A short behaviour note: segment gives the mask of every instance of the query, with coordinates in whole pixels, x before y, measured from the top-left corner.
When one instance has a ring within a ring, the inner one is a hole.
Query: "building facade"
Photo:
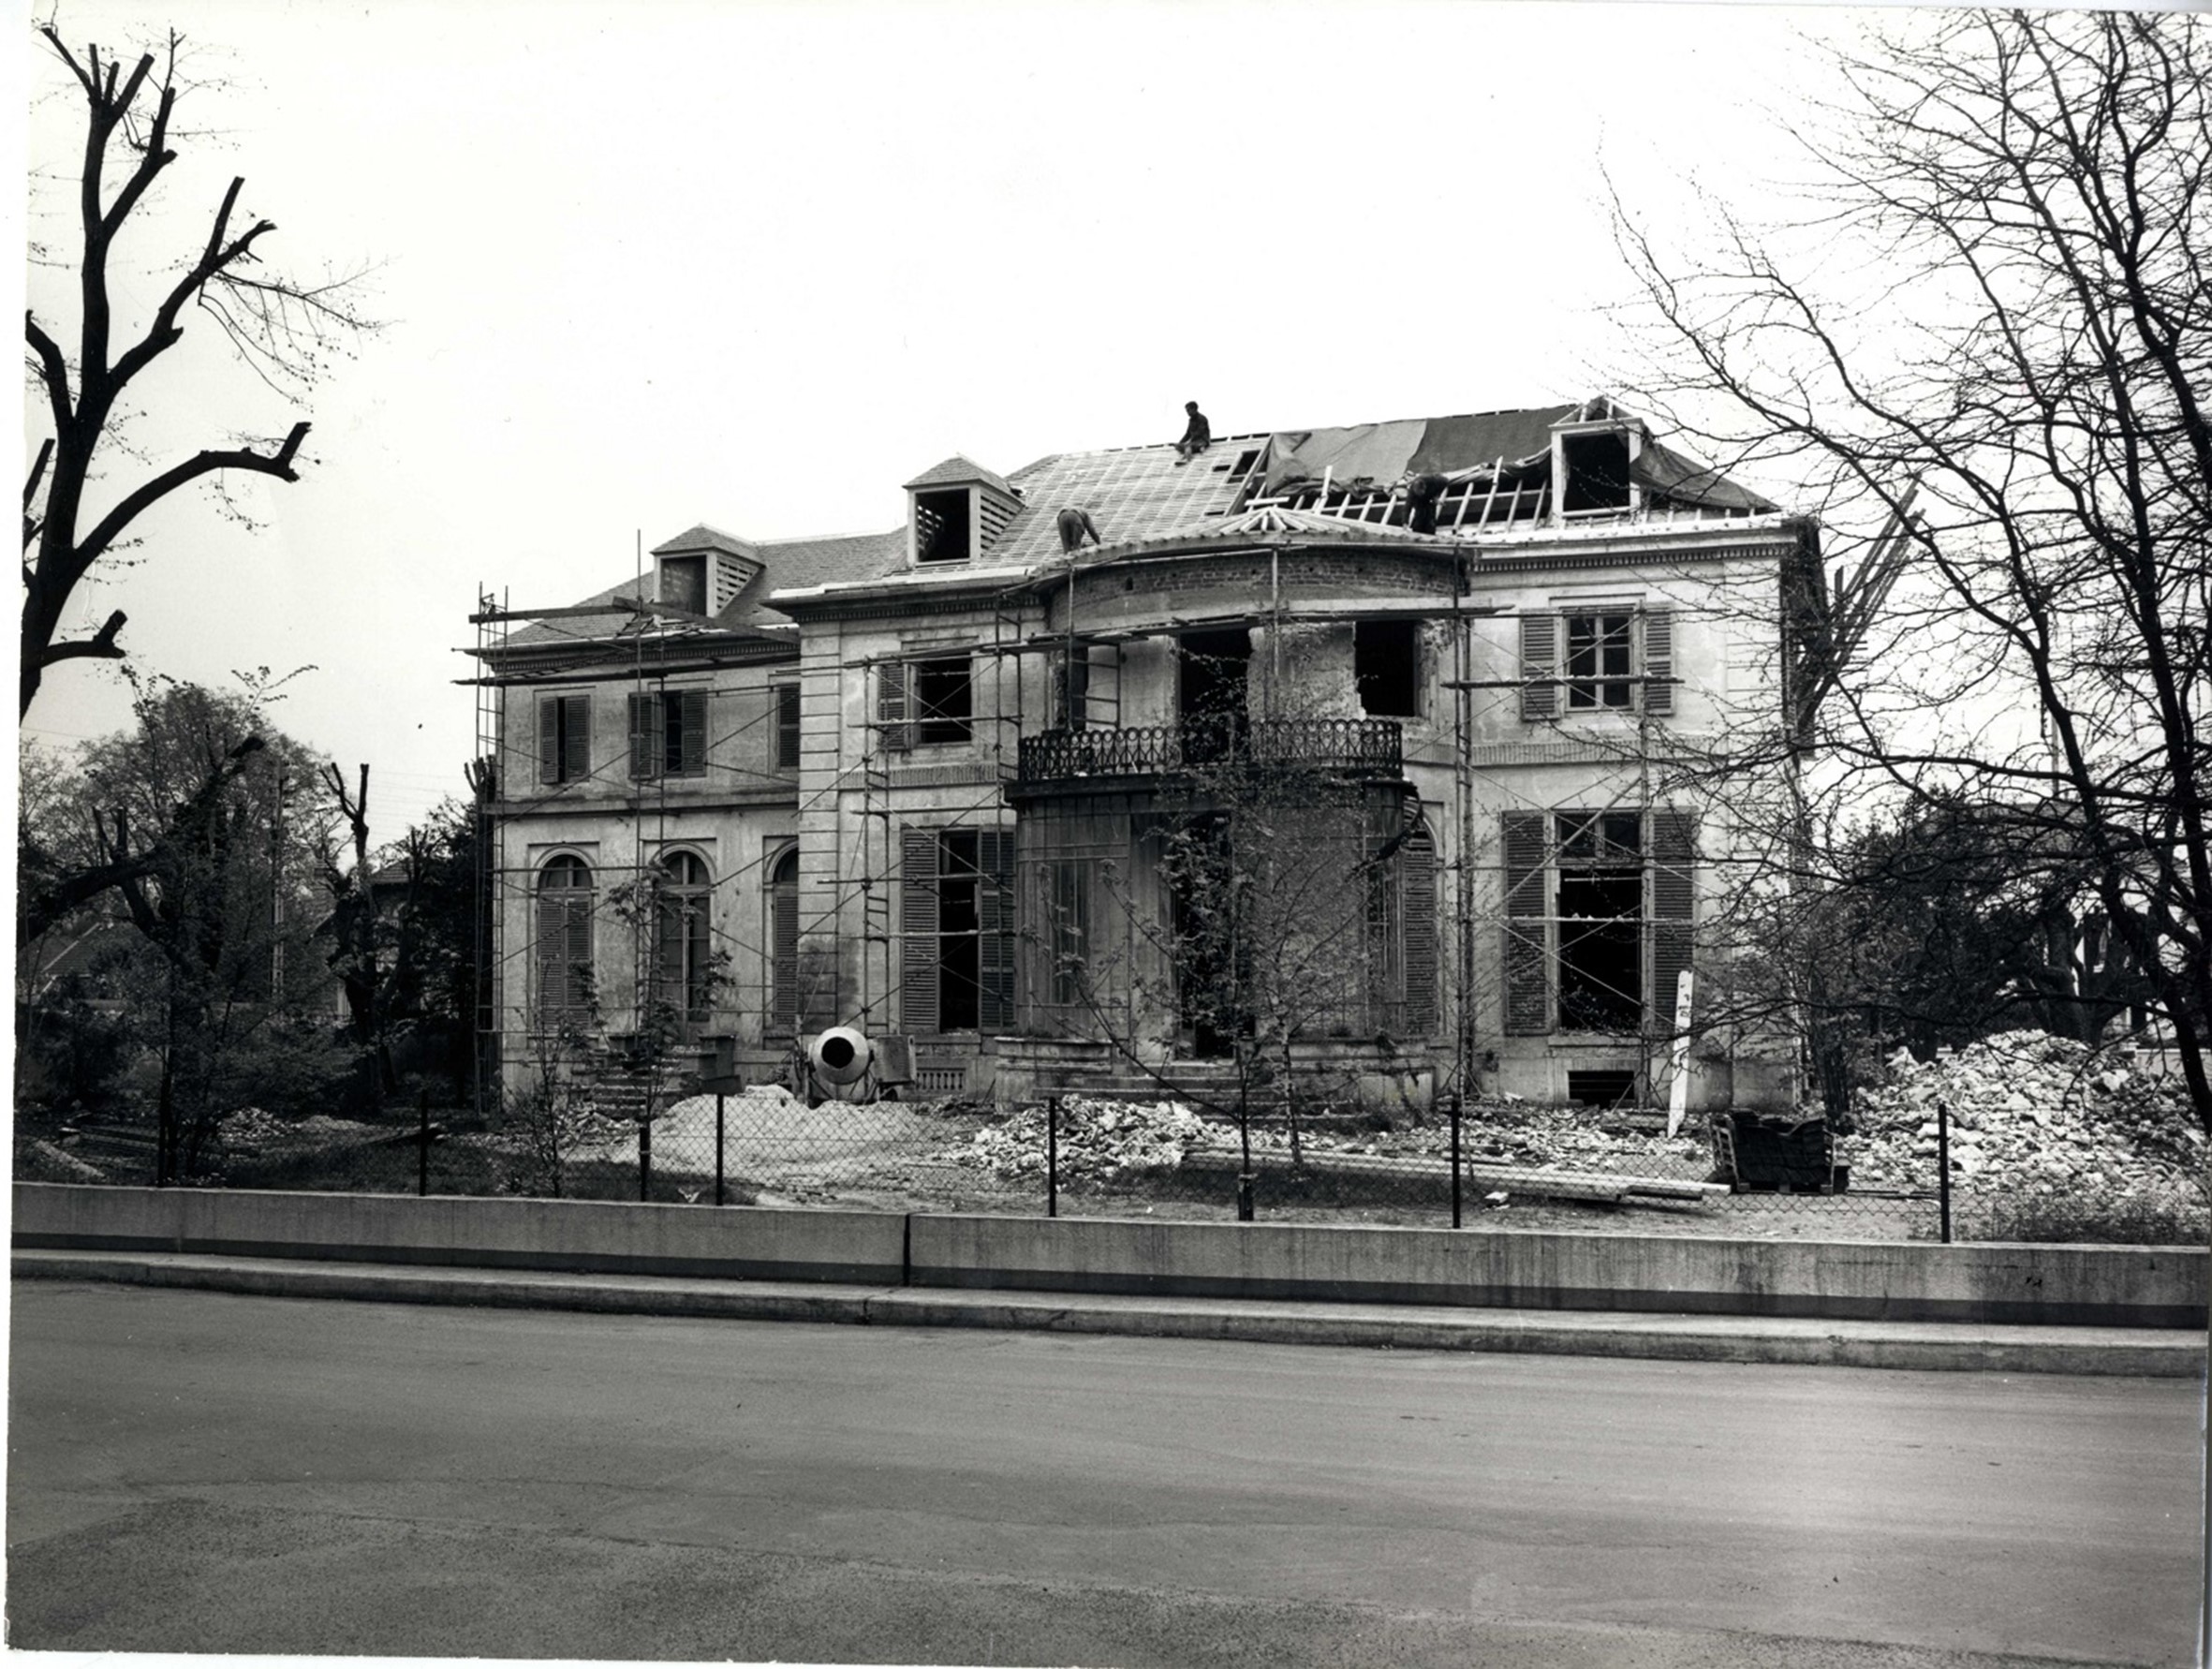
[[[1350,1097],[1422,1101],[1451,1083],[1546,1100],[1666,1092],[1680,994],[1749,826],[1732,796],[1690,791],[1738,743],[1778,736],[1788,709],[1784,598],[1819,567],[1816,529],[1665,447],[1637,418],[1600,399],[1574,406],[1230,437],[1190,457],[1167,445],[1049,457],[1008,477],[954,457],[908,482],[907,524],[874,537],[760,543],[699,526],[656,549],[653,572],[557,611],[482,610],[478,653],[501,980],[488,1027],[510,1070],[552,1059],[555,1039],[635,1027],[647,1002],[700,1034],[732,1036],[745,1073],[780,1074],[798,1041],[833,1024],[910,1039],[919,1092],[1010,1096],[1185,1071],[1261,1049]],[[1689,1084],[1692,1103],[1777,1101],[1794,1093],[1788,1056],[1735,1037],[1700,1046]]]

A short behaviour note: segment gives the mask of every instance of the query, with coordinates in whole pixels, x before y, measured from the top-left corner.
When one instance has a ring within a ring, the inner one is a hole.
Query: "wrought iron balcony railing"
[[[1140,777],[1221,767],[1262,767],[1370,777],[1398,775],[1402,768],[1401,726],[1391,720],[1338,718],[1241,719],[1226,716],[1190,719],[1170,727],[1054,731],[1024,738],[1020,744],[1018,782],[1039,784],[1098,777]]]

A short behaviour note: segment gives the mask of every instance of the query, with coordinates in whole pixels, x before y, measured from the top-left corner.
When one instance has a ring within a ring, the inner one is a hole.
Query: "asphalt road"
[[[1099,1337],[735,1323],[312,1302],[31,1281],[12,1288],[7,1594],[10,1646],[36,1648],[993,1663],[1708,1665],[1962,1665],[2038,1658],[2176,1664],[2191,1661],[2197,1586],[2201,1389],[2184,1382],[1412,1353]]]

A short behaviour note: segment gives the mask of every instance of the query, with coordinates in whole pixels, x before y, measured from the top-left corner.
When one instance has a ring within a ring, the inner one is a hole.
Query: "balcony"
[[[1190,719],[1169,727],[1049,731],[1021,740],[1016,789],[1114,779],[1155,777],[1194,771],[1257,767],[1365,779],[1395,778],[1402,775],[1401,726],[1392,720],[1338,718],[1241,719],[1223,716]]]

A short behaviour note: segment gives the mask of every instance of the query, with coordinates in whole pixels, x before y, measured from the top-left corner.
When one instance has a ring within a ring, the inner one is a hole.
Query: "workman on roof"
[[[1096,524],[1085,508],[1069,507],[1058,511],[1056,520],[1060,541],[1064,554],[1072,554],[1087,539],[1092,545],[1103,545]]]
[[[1212,437],[1209,423],[1194,400],[1185,403],[1188,420],[1184,435],[1176,444],[1179,463],[1187,463],[1189,458],[1210,447]]]

